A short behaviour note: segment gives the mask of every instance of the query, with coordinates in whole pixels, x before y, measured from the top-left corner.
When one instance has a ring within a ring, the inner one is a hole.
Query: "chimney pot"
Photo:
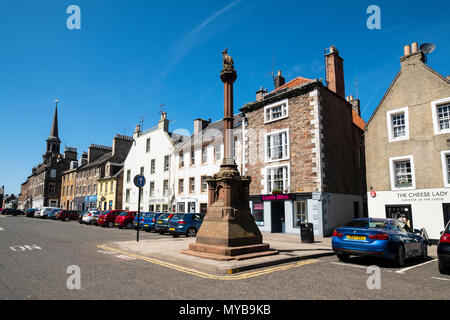
[[[418,51],[418,44],[419,43],[416,42],[412,43],[411,49],[411,53],[414,53]]]
[[[282,75],[281,70],[278,70],[278,73],[274,80],[274,85],[275,89],[277,89],[285,84],[285,79]]]
[[[404,48],[404,56],[408,56],[407,55],[411,54],[411,45],[406,45]]]

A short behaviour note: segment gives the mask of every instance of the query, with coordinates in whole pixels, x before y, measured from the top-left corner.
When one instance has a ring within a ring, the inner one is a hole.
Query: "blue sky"
[[[273,90],[271,75],[275,56],[275,68],[282,70],[288,81],[297,76],[324,78],[324,49],[332,45],[336,46],[344,60],[347,95],[356,95],[355,80],[357,73],[362,116],[367,120],[398,71],[404,44],[432,42],[438,47],[429,57],[429,65],[445,76],[450,74],[449,43],[450,25],[448,14],[450,7],[449,1],[342,1],[206,0],[181,1],[105,0],[2,0],[0,4],[0,98],[2,138],[0,142],[0,185],[5,185],[5,193],[17,193],[34,165],[41,161],[53,117],[55,97],[59,99],[59,133],[63,151],[65,145],[75,147],[82,153],[91,143],[111,145],[114,134],[131,134],[140,117],[144,117],[144,129],[155,125],[159,117],[160,105],[164,103],[173,130],[182,128],[192,131],[193,119],[200,117],[218,120],[223,112],[223,94],[219,74],[221,67],[221,50],[228,47],[238,73],[238,79],[235,84],[235,110],[254,99],[259,86]],[[81,8],[81,30],[68,30],[66,8],[73,3]],[[373,3],[381,8],[381,30],[368,30],[366,8]]]

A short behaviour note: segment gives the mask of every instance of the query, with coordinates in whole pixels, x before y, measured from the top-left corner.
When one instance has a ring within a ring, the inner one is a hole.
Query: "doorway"
[[[412,229],[413,229],[412,213],[411,206],[412,205],[387,205],[386,208],[386,217],[389,219],[397,219],[402,221]]]
[[[447,224],[450,220],[450,204],[446,203],[444,203],[443,206],[444,222],[444,227],[448,225]]]
[[[278,201],[272,201],[271,204],[271,222],[272,228],[271,232],[274,233],[284,233],[285,231],[285,213],[284,202]]]

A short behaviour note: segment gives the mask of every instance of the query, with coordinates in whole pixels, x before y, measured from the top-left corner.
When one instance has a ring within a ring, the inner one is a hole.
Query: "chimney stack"
[[[275,90],[284,85],[285,83],[285,78],[282,76],[281,71],[282,70],[278,70],[278,74],[277,75],[274,79],[274,84]]]
[[[329,53],[325,54],[326,66],[326,75],[327,87],[338,95],[345,99],[345,83],[344,78],[343,59],[339,56],[339,52],[334,45],[329,48]]]
[[[259,90],[256,93],[256,101],[261,101],[264,97],[265,94],[267,94],[267,89],[263,89],[262,85]]]
[[[202,132],[208,125],[211,121],[209,121],[202,119],[195,119],[194,122],[194,135],[196,135]]]
[[[353,95],[352,97],[351,95],[349,101],[352,105],[353,110],[359,115],[357,116],[361,116],[360,107],[360,100],[358,99],[353,99]]]
[[[158,123],[158,128],[162,129],[167,132],[169,131],[169,120],[167,118],[167,114],[166,112],[162,112],[161,114],[161,118],[159,122]]]

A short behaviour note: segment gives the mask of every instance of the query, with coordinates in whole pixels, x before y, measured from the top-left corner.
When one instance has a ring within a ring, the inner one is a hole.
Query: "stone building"
[[[212,122],[197,118],[194,122],[194,131],[192,136],[184,142],[177,145],[173,155],[174,161],[172,166],[173,170],[173,182],[176,207],[175,211],[180,213],[189,212],[206,213],[208,202],[208,187],[206,182],[207,176],[212,176],[218,172],[224,156],[223,133],[223,120]],[[234,139],[235,143],[234,148],[234,154],[236,163],[241,170],[241,157],[242,151],[240,134],[242,123],[242,117],[239,113],[234,116]]]
[[[85,211],[96,209],[100,203],[97,195],[98,181],[103,178],[108,174],[107,170],[111,167],[121,167],[122,163],[126,157],[131,147],[132,141],[131,137],[120,135],[116,135],[113,140],[113,147],[91,144],[87,153],[84,153],[77,163],[74,162],[69,170],[65,171],[63,175],[63,181],[61,190],[62,198],[62,207],[64,208]]]
[[[21,190],[24,195],[21,198],[20,207],[24,209],[31,208],[35,208],[39,209],[46,206],[57,207],[60,205],[60,199],[61,181],[62,173],[68,169],[71,161],[76,160],[77,156],[76,149],[66,147],[64,154],[60,154],[60,142],[58,131],[58,117],[57,100],[50,135],[46,142],[46,151],[43,157],[43,162],[32,169],[32,173],[21,187]]]
[[[404,47],[404,56],[400,58],[401,67],[367,124],[365,135],[366,139],[366,156],[369,216],[374,217],[403,218],[411,228],[419,229],[425,228],[431,239],[439,239],[440,233],[450,218],[450,81],[427,65],[425,53],[418,49],[418,43],[413,43]]]
[[[286,83],[280,71],[275,79],[275,90],[269,93],[262,89],[257,92],[256,101],[246,104],[241,110],[245,117],[243,135],[245,154],[243,161],[244,175],[251,176],[250,195],[250,208],[261,231],[274,232],[299,233],[299,223],[308,221],[314,223],[314,233],[318,236],[329,236],[335,227],[340,226],[355,217],[364,217],[365,177],[363,132],[365,123],[359,116],[359,100],[346,98],[343,69],[343,61],[335,47],[331,47],[325,57],[327,68],[327,87],[321,81],[298,77]]]

